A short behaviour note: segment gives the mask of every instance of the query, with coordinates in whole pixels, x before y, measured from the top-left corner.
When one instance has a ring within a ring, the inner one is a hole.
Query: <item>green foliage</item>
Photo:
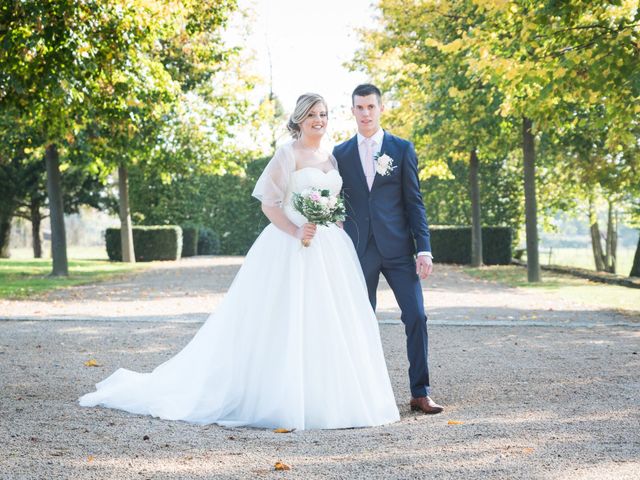
[[[160,0],[135,0],[123,2],[61,0],[57,1],[3,2],[0,10],[0,166],[19,158],[19,169],[27,168],[22,158],[32,156],[41,161],[43,148],[54,143],[61,153],[62,186],[72,172],[84,171],[91,180],[103,182],[116,167],[136,165],[154,172],[164,182],[203,171],[216,173],[241,172],[237,159],[244,157],[234,135],[241,127],[259,120],[251,109],[249,96],[256,79],[247,73],[239,47],[229,47],[223,35],[231,14],[237,9],[237,0],[182,0],[171,2]],[[14,202],[2,212],[5,218],[14,215],[16,205],[25,199],[16,194],[20,189],[5,187],[0,178],[0,194]],[[103,199],[98,183],[80,185],[84,193],[96,193],[93,203]]]
[[[523,192],[513,168],[522,158],[519,134],[523,116],[533,121],[535,146],[536,179],[530,179],[529,200],[536,196],[543,220],[559,210],[575,209],[576,199],[588,197],[599,191],[610,201],[632,203],[640,192],[638,142],[640,135],[640,74],[638,52],[640,11],[637,1],[576,0],[539,2],[525,0],[379,0],[379,24],[362,31],[363,44],[351,67],[363,70],[386,91],[391,109],[384,118],[388,127],[413,139],[419,155],[421,176],[425,182],[426,205],[432,220],[448,222],[467,216],[467,189],[456,162],[466,162],[471,149],[476,149],[480,162],[483,223],[517,225],[522,222],[522,205],[515,199]],[[530,200],[529,219],[537,217]],[[500,188],[496,190],[493,176],[498,176]],[[502,201],[490,198],[494,191]]]
[[[165,226],[137,226],[133,227],[133,239],[136,261],[173,260],[179,259],[182,251],[182,230],[179,226],[173,225],[167,225]],[[120,232],[120,228],[108,228],[105,233],[106,248],[109,259],[113,261],[122,261],[122,256]]]
[[[480,171],[480,187],[483,224],[510,227],[514,233],[513,239],[514,247],[518,242],[518,231],[524,220],[520,166],[516,158],[508,158],[502,163],[494,162],[483,165]],[[470,198],[468,194],[468,163],[448,160],[447,165],[452,175],[447,178],[431,177],[421,182],[421,189],[429,222],[434,225],[469,225],[471,221],[471,209]]]
[[[184,224],[198,225],[215,231],[220,237],[220,253],[230,255],[244,255],[268,222],[261,210],[259,202],[251,196],[256,181],[266,165],[268,158],[246,163],[245,175],[220,175],[196,174],[185,176],[176,176],[171,183],[163,183],[156,173],[135,169],[131,170],[131,196],[132,214],[136,223],[145,225]]]
[[[198,254],[198,237],[199,239],[198,227],[188,226],[182,226],[183,241],[182,246],[182,250],[181,257],[187,257],[194,256]]]
[[[433,250],[435,262],[446,263],[469,264],[471,260],[471,227],[461,226],[457,227],[441,226],[430,226],[432,252]],[[510,264],[511,258],[512,230],[507,227],[482,227],[483,259],[486,265]]]

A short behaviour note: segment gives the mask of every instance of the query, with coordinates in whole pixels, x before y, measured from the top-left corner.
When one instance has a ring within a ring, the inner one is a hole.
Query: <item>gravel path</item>
[[[416,415],[407,408],[407,372],[403,330],[391,291],[382,284],[379,313],[384,350],[402,418],[397,424],[377,428],[279,433],[256,429],[188,425],[98,408],[78,408],[75,399],[120,366],[147,372],[183,347],[224,294],[242,260],[238,257],[216,257],[155,264],[145,272],[106,283],[54,292],[33,301],[0,301],[0,415],[0,479],[66,478],[72,479],[347,478],[461,478],[640,479],[640,322],[638,317],[569,302],[541,292],[508,288],[468,278],[459,268],[437,265],[438,275],[424,285],[430,319],[431,364],[435,399],[446,406],[445,413],[435,416]],[[273,471],[276,460],[292,466],[288,472]],[[83,366],[88,359],[96,359],[98,367]]]

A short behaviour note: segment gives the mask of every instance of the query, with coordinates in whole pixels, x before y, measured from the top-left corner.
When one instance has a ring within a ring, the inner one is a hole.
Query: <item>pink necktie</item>
[[[373,138],[365,138],[365,147],[364,170],[369,190],[371,190],[375,175],[373,163]]]

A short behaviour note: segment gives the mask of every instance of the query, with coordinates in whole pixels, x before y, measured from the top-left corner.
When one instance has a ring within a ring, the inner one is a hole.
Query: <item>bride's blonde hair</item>
[[[327,104],[323,97],[314,93],[305,93],[297,99],[295,108],[288,121],[287,128],[294,139],[298,139],[301,134],[300,125],[307,116],[309,112],[317,103],[321,103],[328,109]]]

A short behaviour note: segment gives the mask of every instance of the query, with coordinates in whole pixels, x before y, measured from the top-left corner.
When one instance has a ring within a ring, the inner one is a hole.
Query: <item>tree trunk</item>
[[[527,264],[528,282],[536,282],[540,281],[540,269],[538,244],[537,221],[536,184],[535,183],[535,153],[534,136],[532,130],[532,120],[525,117],[523,119],[523,149],[524,171],[525,213],[526,232]]]
[[[41,226],[42,216],[40,210],[40,204],[32,200],[30,204],[30,218],[32,229],[32,238],[33,252],[34,258],[42,258],[42,245]]]
[[[68,276],[68,264],[66,244],[66,235],[64,221],[64,214],[62,193],[59,166],[59,155],[55,144],[49,144],[46,149],[45,156],[47,175],[47,192],[49,200],[51,231],[51,253],[53,266],[51,276]]]
[[[133,241],[128,191],[128,173],[126,167],[121,164],[118,169],[119,187],[119,213],[121,225],[121,235],[122,257],[122,262],[135,263],[135,255]]]
[[[605,271],[611,273],[615,273],[616,269],[617,239],[617,226],[614,217],[613,203],[609,198],[608,205],[608,210],[607,233],[606,242]]]
[[[640,236],[639,236],[636,250],[631,270],[629,274],[630,277],[640,277]]]
[[[597,271],[605,271],[605,264],[603,251],[601,242],[601,238],[596,211],[595,210],[594,201],[592,196],[589,197],[589,218],[590,230],[595,266]]]
[[[0,258],[10,258],[9,240],[10,242],[11,225],[13,214],[9,212],[5,211],[0,211]]]
[[[483,263],[482,243],[481,220],[480,190],[479,183],[479,162],[476,150],[472,149],[470,156],[469,183],[470,189],[472,217],[471,252],[471,267],[480,267]]]

